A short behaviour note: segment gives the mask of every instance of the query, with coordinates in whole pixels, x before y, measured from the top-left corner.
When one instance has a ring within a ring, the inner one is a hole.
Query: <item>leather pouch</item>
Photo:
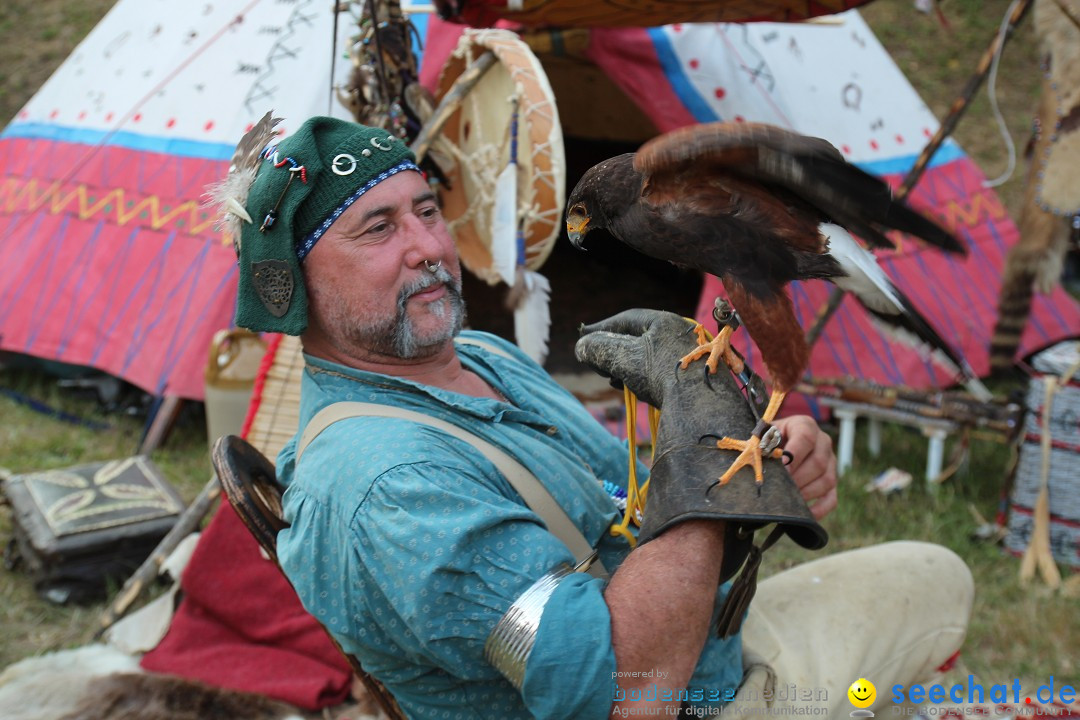
[[[111,587],[115,589],[144,561],[176,522],[184,507],[182,499],[147,456],[135,456],[121,460],[87,464],[61,469],[15,475],[3,481],[3,492],[13,510],[13,535],[5,552],[5,563],[10,570],[20,566],[33,575],[38,593],[53,603],[90,602],[104,598]]]

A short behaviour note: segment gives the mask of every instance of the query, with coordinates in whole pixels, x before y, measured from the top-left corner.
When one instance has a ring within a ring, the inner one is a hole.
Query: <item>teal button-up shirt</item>
[[[280,561],[306,608],[366,670],[384,683],[410,717],[452,720],[479,718],[606,718],[618,688],[603,581],[578,573],[561,582],[545,606],[520,693],[483,656],[484,641],[511,604],[539,578],[574,557],[484,456],[467,443],[408,420],[365,417],[342,420],[323,431],[306,449],[299,467],[295,463],[295,439],[279,453],[278,474],[287,486],[283,507],[290,526],[277,538]],[[380,403],[422,412],[459,425],[507,452],[539,478],[600,555],[608,571],[613,573],[631,549],[626,542],[606,532],[619,513],[600,483],[601,479],[626,487],[628,449],[594,420],[583,406],[516,347],[490,334],[464,332],[507,353],[504,357],[477,345],[457,344],[462,363],[498,390],[509,402],[467,396],[397,378],[356,370],[308,356],[300,407],[301,428],[322,408],[338,400]],[[734,691],[742,677],[740,639],[709,640],[690,685],[704,702]]]

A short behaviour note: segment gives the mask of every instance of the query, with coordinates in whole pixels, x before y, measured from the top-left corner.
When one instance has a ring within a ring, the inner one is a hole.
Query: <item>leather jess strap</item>
[[[487,441],[457,425],[419,412],[382,404],[346,401],[331,404],[318,412],[305,427],[297,446],[296,461],[298,466],[307,446],[330,425],[344,419],[367,416],[403,419],[429,426],[470,444],[488,459],[522,497],[530,509],[544,521],[549,531],[566,545],[579,565],[588,562],[595,551],[540,480],[509,454]],[[600,560],[594,559],[587,571],[595,577],[605,579],[608,575]]]

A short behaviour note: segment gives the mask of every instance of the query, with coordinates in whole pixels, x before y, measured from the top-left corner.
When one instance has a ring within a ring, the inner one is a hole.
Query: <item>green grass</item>
[[[114,4],[115,0],[4,0],[0,5],[0,102],[0,126],[6,125],[82,39]]]

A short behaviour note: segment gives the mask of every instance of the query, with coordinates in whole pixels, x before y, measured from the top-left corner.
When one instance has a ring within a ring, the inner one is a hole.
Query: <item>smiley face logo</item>
[[[876,698],[876,688],[872,683],[864,678],[859,678],[848,688],[848,697],[853,706],[860,708],[868,708],[873,704]]]

